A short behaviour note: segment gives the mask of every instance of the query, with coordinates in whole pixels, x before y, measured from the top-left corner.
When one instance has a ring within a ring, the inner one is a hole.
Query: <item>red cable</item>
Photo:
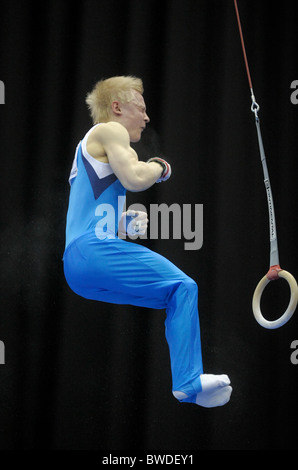
[[[236,13],[238,24],[240,36],[242,47],[244,58],[246,68],[248,79],[250,89],[252,90],[252,83],[249,68],[246,53],[244,41],[243,37],[241,23],[238,8],[237,4],[237,0],[234,0],[234,2]]]

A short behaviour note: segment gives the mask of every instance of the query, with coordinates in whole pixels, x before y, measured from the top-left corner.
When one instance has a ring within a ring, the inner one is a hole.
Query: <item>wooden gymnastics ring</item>
[[[252,307],[255,318],[258,323],[263,327],[269,329],[275,329],[280,327],[284,325],[292,316],[296,308],[298,300],[298,290],[297,283],[294,277],[288,272],[282,269],[281,269],[279,265],[274,265],[276,266],[271,266],[267,274],[261,279],[256,288],[253,296]],[[274,321],[269,321],[264,318],[261,312],[260,303],[261,297],[264,290],[268,283],[273,280],[277,280],[279,278],[284,278],[288,283],[291,291],[291,295],[289,303],[287,309],[282,316],[278,319]]]

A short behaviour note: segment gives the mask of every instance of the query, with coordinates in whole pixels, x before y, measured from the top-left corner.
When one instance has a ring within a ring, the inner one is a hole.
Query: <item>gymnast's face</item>
[[[141,135],[145,128],[147,124],[150,120],[146,112],[146,106],[142,95],[138,91],[133,90],[133,98],[130,102],[126,103],[122,103],[118,102],[119,110],[121,113],[119,116],[119,122],[126,127],[130,137],[130,142],[137,142],[141,139]]]

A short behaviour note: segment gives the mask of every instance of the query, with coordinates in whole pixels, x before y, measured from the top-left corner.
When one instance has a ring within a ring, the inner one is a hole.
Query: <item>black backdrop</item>
[[[5,104],[0,106],[1,196],[1,296],[0,339],[5,345],[5,364],[0,365],[0,449],[171,450],[274,450],[294,449],[296,438],[298,366],[291,362],[291,342],[297,339],[298,312],[281,330],[265,330],[257,324],[251,311],[251,300],[256,284],[269,268],[269,238],[267,205],[253,115],[250,110],[250,97],[232,0],[103,0],[78,2],[56,1],[34,2],[12,0],[1,4],[0,27],[0,79],[5,83]],[[132,73],[144,79],[145,97],[151,124],[141,143],[135,145],[142,159],[160,150],[172,164],[173,176],[167,183],[153,187],[144,193],[128,195],[128,202],[153,203],[204,204],[204,239],[202,249],[195,251],[184,251],[184,240],[144,240],[140,242],[165,255],[197,281],[199,286],[199,305],[205,372],[229,374],[233,385],[232,400],[225,407],[209,410],[191,405],[180,405],[171,395],[170,363],[164,333],[165,312],[132,307],[116,306],[84,300],[72,293],[64,281],[62,263],[68,192],[67,181],[76,144],[91,125],[83,98],[99,78]],[[297,196],[297,139],[298,107],[290,101],[292,80],[298,79],[297,58],[297,1],[281,2],[238,0],[256,99],[259,103],[263,137],[274,196],[282,267],[298,277],[296,232]],[[268,318],[275,318],[285,307],[289,298],[286,283],[279,281],[269,285],[264,294],[263,309]]]

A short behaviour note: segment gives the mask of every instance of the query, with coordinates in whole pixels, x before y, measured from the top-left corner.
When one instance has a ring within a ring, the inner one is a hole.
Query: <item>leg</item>
[[[200,329],[198,311],[198,293],[197,284],[187,276],[183,275],[179,281],[172,288],[172,293],[166,311],[167,315],[165,323],[166,327],[166,336],[170,351],[173,385],[173,390],[185,393],[188,397],[192,397],[201,391],[201,386],[200,375],[203,374],[203,367],[201,350]]]
[[[201,350],[199,321],[197,307],[197,286],[195,282],[186,277],[181,282],[173,294],[167,309],[166,328],[166,335],[170,350],[173,385],[173,394],[179,401],[195,403],[204,407],[212,407],[221,406],[225,404],[229,401],[232,390],[228,376],[222,375],[203,374],[203,368]]]

